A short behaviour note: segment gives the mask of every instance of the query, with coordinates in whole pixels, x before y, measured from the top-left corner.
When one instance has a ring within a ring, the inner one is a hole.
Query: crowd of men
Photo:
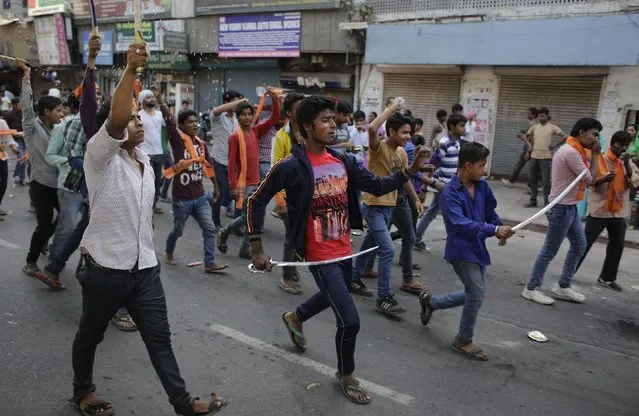
[[[24,167],[28,162],[30,195],[37,219],[23,271],[56,291],[66,288],[59,275],[75,250],[82,250],[76,276],[83,289],[82,317],[73,345],[74,393],[71,402],[85,414],[113,415],[113,405],[98,396],[92,378],[94,355],[110,320],[122,331],[140,331],[154,366],[176,412],[185,416],[220,411],[228,402],[213,394],[210,403],[193,399],[186,390],[172,351],[159,263],[153,243],[154,215],[163,215],[158,200],[171,200],[174,225],[166,239],[163,260],[168,267],[180,263],[174,252],[188,217],[193,217],[203,232],[203,272],[220,274],[229,266],[220,262],[215,249],[226,255],[231,235],[242,237],[238,257],[251,261],[259,271],[273,268],[260,238],[268,205],[276,201],[270,214],[282,220],[286,231],[282,260],[320,262],[310,267],[319,291],[281,318],[295,346],[302,352],[306,347],[302,324],[330,306],[336,317],[337,381],[347,399],[363,405],[372,400],[354,375],[356,337],[361,325],[353,295],[376,298],[376,311],[391,317],[407,311],[393,296],[392,267],[396,253],[394,240],[401,239],[399,258],[402,270],[401,290],[419,297],[421,323],[427,326],[435,311],[463,305],[462,319],[451,348],[472,360],[487,361],[488,355],[473,343],[475,323],[484,298],[486,270],[491,263],[485,240],[496,237],[503,246],[514,233],[496,214],[497,202],[485,178],[489,149],[474,141],[475,115],[456,103],[450,115],[443,109],[436,112],[437,125],[425,133],[423,120],[413,116],[402,98],[390,98],[383,113],[367,115],[344,102],[267,87],[269,117],[262,121],[258,109],[237,91],[225,91],[222,104],[213,109],[210,116],[213,139],[211,150],[198,135],[198,115],[186,107],[174,116],[157,84],[135,94],[136,69],[145,65],[148,54],[145,44],[130,45],[125,72],[112,97],[103,97],[97,84],[95,61],[102,45],[99,35],[90,39],[88,64],[82,84],[66,99],[70,113],[64,114],[60,98],[49,92],[34,103],[30,67],[23,59],[16,62],[23,74],[20,99],[15,98],[0,130],[16,132],[0,136],[1,198],[7,183],[7,148],[20,157],[14,180],[17,185],[25,182]],[[636,125],[612,135],[608,150],[602,153],[598,138],[602,125],[593,118],[578,119],[568,136],[550,122],[548,109],[530,109],[528,129],[520,136],[527,146],[511,182],[528,159],[531,163],[531,206],[536,206],[538,181],[542,180],[545,205],[559,196],[580,174],[582,180],[548,213],[549,229],[522,297],[544,305],[559,299],[582,303],[586,297],[571,286],[573,278],[587,252],[605,227],[610,241],[598,284],[621,291],[616,279],[630,206],[630,191],[639,184],[639,171],[631,159],[637,151]],[[417,277],[413,251],[428,251],[424,238],[429,225],[441,212],[447,232],[445,256],[464,285],[464,291],[434,295]],[[544,274],[565,238],[571,242],[561,279],[551,289],[552,298],[541,292]],[[279,287],[290,295],[302,294],[296,267],[284,267]],[[589,186],[589,209],[585,230],[576,208]],[[360,249],[353,254],[351,235],[365,233]],[[550,139],[554,134],[563,138],[553,157]],[[49,261],[42,269],[38,262],[41,254],[48,251]],[[377,295],[369,289],[365,279],[377,280]],[[232,219],[223,227],[222,211]]]

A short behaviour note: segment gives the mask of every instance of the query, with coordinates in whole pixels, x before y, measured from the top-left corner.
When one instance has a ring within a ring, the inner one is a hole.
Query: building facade
[[[380,111],[387,96],[404,96],[414,114],[424,118],[427,128],[435,123],[435,113],[440,107],[450,112],[452,104],[461,103],[467,112],[474,111],[478,114],[476,139],[491,149],[490,174],[498,176],[509,176],[522,149],[522,143],[517,136],[526,126],[526,109],[533,106],[549,108],[553,122],[568,132],[579,117],[596,116],[604,126],[602,137],[605,143],[614,132],[637,120],[639,75],[638,59],[639,53],[639,1],[545,0],[503,0],[497,8],[493,1],[483,0],[468,1],[408,2],[397,0],[368,0],[364,4],[372,16],[365,25],[343,24],[343,28],[357,28],[366,31],[366,50],[356,102],[364,111]]]

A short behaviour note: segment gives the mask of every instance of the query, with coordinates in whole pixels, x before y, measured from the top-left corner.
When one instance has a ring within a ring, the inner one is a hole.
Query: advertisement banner
[[[300,57],[301,12],[293,12],[291,13],[270,13],[222,16],[219,19],[218,56],[225,57]]]
[[[66,39],[64,20],[62,15],[58,14],[53,16],[45,16],[34,19],[34,24],[37,42],[39,61],[40,65],[70,65],[68,45]]]
[[[142,34],[149,47],[150,51],[159,51],[164,50],[163,38],[165,31],[180,32],[184,32],[185,28],[185,20],[171,20],[169,21],[142,21]],[[117,23],[115,32],[116,34],[116,39],[115,52],[124,52],[128,50],[129,45],[133,43],[135,35],[134,22],[128,22],[126,23]]]
[[[100,35],[102,38],[102,47],[96,60],[96,65],[109,66],[114,66],[113,51],[113,31],[100,31]],[[82,32],[82,44],[83,64],[87,65],[88,59],[88,46],[91,35],[91,31],[86,30]]]
[[[36,16],[49,15],[57,13],[64,13],[65,11],[70,9],[70,4],[69,0],[28,0],[27,6],[28,8],[28,16]]]
[[[96,0],[95,3],[98,25],[102,22],[129,21],[133,20],[133,0]],[[142,8],[143,18],[156,19],[171,18],[171,13],[173,0],[146,0],[141,2]],[[73,10],[74,18],[79,21],[90,21],[90,13],[88,1],[84,0],[73,0]]]
[[[339,8],[339,0],[195,0],[195,9],[196,15],[205,14],[255,13],[266,12],[296,11],[305,10]]]

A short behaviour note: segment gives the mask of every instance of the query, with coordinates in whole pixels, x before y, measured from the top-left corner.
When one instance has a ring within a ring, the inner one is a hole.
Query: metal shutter
[[[500,81],[494,142],[492,153],[491,175],[509,176],[517,162],[524,144],[518,139],[518,135],[521,130],[527,129],[526,115],[528,107],[546,107],[550,110],[551,122],[557,125],[565,132],[569,134],[576,120],[583,117],[596,117],[604,76],[501,76]],[[520,179],[529,177],[527,165],[520,175]],[[557,143],[559,139],[554,137],[553,143]]]
[[[444,109],[450,114],[452,105],[460,102],[461,74],[415,74],[385,73],[384,78],[384,102],[389,97],[402,97],[406,100],[407,108],[411,110],[413,116],[424,120],[424,132],[428,134],[437,123],[436,116],[437,110]]]

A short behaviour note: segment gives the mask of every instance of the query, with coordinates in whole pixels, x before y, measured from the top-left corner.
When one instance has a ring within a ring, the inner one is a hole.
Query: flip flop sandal
[[[215,414],[219,412],[230,403],[230,400],[226,400],[222,399],[215,393],[211,393],[211,399],[208,410],[205,412],[195,412],[196,415]],[[199,398],[195,398],[195,400],[199,400]]]
[[[228,268],[228,265],[224,264],[222,265],[214,264],[205,268],[205,272],[211,274],[217,274]]]
[[[295,295],[299,295],[303,293],[302,292],[297,285],[291,286],[287,286],[285,280],[281,279],[278,286],[284,291],[289,294]]]
[[[82,401],[82,396],[79,398],[73,398],[68,400],[71,405],[80,412],[83,416],[113,416],[114,412],[112,404],[103,400],[97,402],[91,403],[88,402],[83,404]]]
[[[41,271],[35,272],[35,277],[42,282],[48,286],[51,290],[56,291],[61,291],[66,289],[66,288],[59,279],[54,279],[50,277],[45,273]]]
[[[413,283],[411,284],[403,284],[400,286],[400,290],[412,294],[419,294],[425,290],[425,286],[421,283]]]
[[[490,357],[482,355],[484,353],[481,349],[477,348],[471,351],[466,351],[462,349],[458,341],[454,341],[451,346],[452,349],[457,352],[472,360],[477,361],[488,361]]]
[[[297,347],[299,351],[304,352],[306,348],[305,344],[300,344],[298,339],[305,341],[304,334],[286,320],[285,317],[287,313],[283,313],[281,318],[285,325],[290,337],[293,344]]]
[[[356,395],[368,395],[368,393],[360,387],[359,381],[353,382],[346,382],[338,372],[336,372],[335,375],[339,386],[342,392],[345,396],[349,400],[354,403],[362,405],[369,404],[371,403],[371,399],[365,400],[359,400],[354,397]]]
[[[117,314],[111,318],[111,321],[115,326],[118,330],[125,332],[135,332],[138,330],[137,326],[133,320],[129,315],[121,315]]]
[[[427,326],[431,318],[434,311],[430,306],[430,302],[432,298],[432,294],[427,292],[428,291],[424,291],[420,294],[419,299],[421,308],[420,319],[423,326]]]

